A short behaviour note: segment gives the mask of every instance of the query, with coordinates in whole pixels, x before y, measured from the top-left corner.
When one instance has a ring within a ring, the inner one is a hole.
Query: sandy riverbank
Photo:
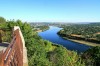
[[[42,30],[38,30],[35,32],[42,32]]]
[[[84,44],[90,46],[100,46],[100,44],[98,44],[86,41],[82,40],[80,40],[70,39],[63,37],[64,39],[68,40],[79,43]]]

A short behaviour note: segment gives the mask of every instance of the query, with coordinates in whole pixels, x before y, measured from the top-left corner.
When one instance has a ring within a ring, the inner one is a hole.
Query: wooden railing
[[[23,66],[23,46],[21,37],[18,29],[14,31],[14,33],[13,38],[11,42],[7,48],[7,49],[1,51],[0,54],[0,66]]]

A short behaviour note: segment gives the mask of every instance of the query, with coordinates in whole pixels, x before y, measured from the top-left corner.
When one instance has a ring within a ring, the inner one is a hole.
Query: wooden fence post
[[[4,58],[3,51],[1,51],[0,54],[0,66],[4,66]]]

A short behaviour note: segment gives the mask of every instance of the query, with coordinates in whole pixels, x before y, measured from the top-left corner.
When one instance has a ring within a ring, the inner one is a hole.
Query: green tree
[[[100,47],[98,46],[91,48],[90,49],[83,53],[82,57],[85,62],[87,66],[99,66],[100,64]]]
[[[5,23],[6,21],[6,19],[2,17],[0,17],[0,23]]]

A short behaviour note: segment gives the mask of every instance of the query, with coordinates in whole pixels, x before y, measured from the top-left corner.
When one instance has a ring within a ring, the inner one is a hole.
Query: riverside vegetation
[[[75,39],[73,40],[80,40],[88,42],[86,43],[90,42],[95,44],[89,44],[92,46],[100,46],[100,23],[91,23],[89,24],[75,24],[67,26],[63,26],[64,29],[63,29],[58,32],[58,34],[64,38],[69,39],[73,39],[71,40]]]
[[[68,50],[62,46],[60,45],[56,45],[48,41],[41,39],[41,37],[39,37],[36,31],[35,31],[31,29],[35,29],[33,28],[26,22],[22,23],[22,21],[20,20],[12,20],[8,21],[6,20],[2,17],[0,17],[0,33],[1,37],[0,38],[2,38],[2,42],[10,42],[12,38],[11,33],[12,35],[12,30],[14,26],[20,26],[22,32],[25,40],[25,44],[27,48],[28,52],[27,55],[28,53],[28,58],[29,66],[96,66],[100,65],[100,47],[94,47],[88,50],[82,54],[77,54],[77,52]]]
[[[37,32],[45,31],[49,29],[49,26],[48,26],[42,25],[44,26],[30,26],[34,28],[32,29]]]
[[[66,25],[62,27],[65,28],[61,30],[57,33],[60,35],[67,38],[75,39],[79,40],[83,40],[91,42],[98,43],[99,45],[100,41],[100,23],[92,23],[88,24],[75,24],[67,26]]]

